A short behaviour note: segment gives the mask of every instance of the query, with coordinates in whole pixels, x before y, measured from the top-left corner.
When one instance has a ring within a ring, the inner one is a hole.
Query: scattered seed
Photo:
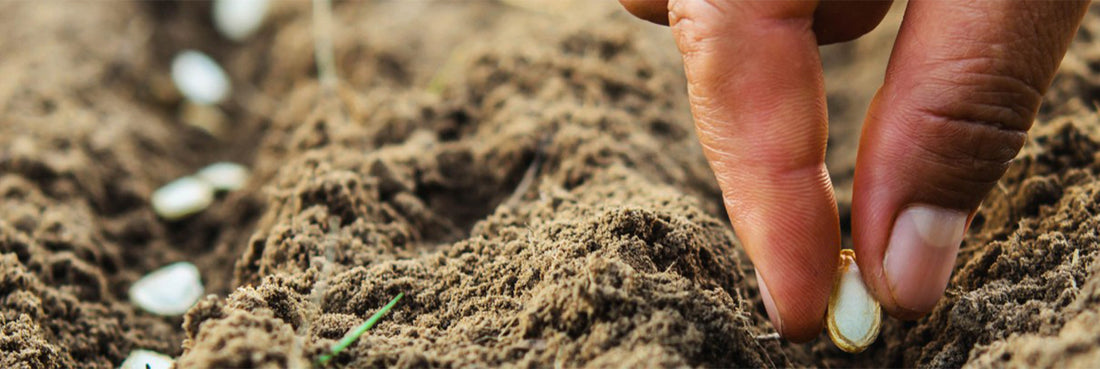
[[[212,7],[214,24],[219,32],[224,36],[235,41],[241,41],[247,38],[260,28],[268,7],[268,0],[216,0]]]
[[[863,282],[852,250],[845,249],[841,251],[839,274],[829,302],[827,316],[827,324],[829,335],[836,346],[849,353],[860,353],[874,342],[878,335],[881,322],[881,308],[878,302],[868,292]]]
[[[161,353],[149,350],[136,349],[130,352],[129,356],[122,363],[119,368],[122,369],[168,369],[172,367],[174,360],[170,357]]]
[[[151,199],[154,210],[159,216],[167,220],[178,220],[202,211],[212,203],[214,198],[214,187],[205,181],[192,177],[183,177],[165,185],[154,192]]]
[[[247,168],[240,164],[229,162],[219,162],[205,167],[196,173],[195,177],[209,184],[217,191],[233,191],[242,188],[248,180],[249,173]]]
[[[228,97],[230,90],[230,84],[228,76],[218,63],[202,52],[191,50],[186,50],[175,56],[172,65],[172,79],[176,86],[186,98],[197,104],[218,104]]]
[[[130,300],[138,306],[151,313],[166,316],[177,316],[183,314],[203,296],[204,289],[198,269],[192,264],[188,262],[177,262],[158,269],[141,278],[132,285],[129,291]]]

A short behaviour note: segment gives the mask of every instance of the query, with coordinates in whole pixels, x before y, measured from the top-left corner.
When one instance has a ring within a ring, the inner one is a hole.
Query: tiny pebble
[[[178,262],[163,267],[148,274],[134,283],[129,290],[130,300],[138,306],[151,313],[164,316],[177,316],[183,314],[202,297],[204,290],[198,269],[192,264],[188,262]]]
[[[268,5],[268,0],[216,0],[213,5],[213,20],[218,31],[224,36],[235,41],[242,41],[254,33],[262,24]]]
[[[193,177],[183,177],[165,185],[154,192],[151,199],[154,210],[159,216],[167,220],[178,220],[202,211],[213,202],[215,192],[213,186],[207,182]]]
[[[172,79],[176,86],[186,98],[197,104],[217,104],[221,102],[230,94],[230,83],[227,75],[217,62],[201,52],[192,50],[186,50],[176,55],[172,63]]]
[[[174,360],[168,356],[154,351],[138,349],[132,351],[119,367],[119,369],[169,369],[173,364]]]
[[[249,173],[246,167],[237,163],[227,162],[218,162],[205,167],[198,171],[195,176],[199,179],[206,182],[216,190],[221,191],[233,191],[242,188],[248,180]]]

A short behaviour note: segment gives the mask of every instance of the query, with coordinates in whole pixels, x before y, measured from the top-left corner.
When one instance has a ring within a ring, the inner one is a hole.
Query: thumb
[[[853,204],[853,239],[864,279],[887,311],[898,318],[915,318],[931,311],[945,290],[960,245],[972,214],[1021,148],[1045,91],[1085,10],[1086,2],[955,1],[911,0],[882,87],[872,103],[862,135],[855,176]]]

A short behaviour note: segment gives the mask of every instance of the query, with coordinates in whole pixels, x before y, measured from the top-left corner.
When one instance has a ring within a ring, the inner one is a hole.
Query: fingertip
[[[804,197],[802,202],[817,204],[796,209],[779,202],[759,202],[750,200],[754,208],[765,207],[769,208],[761,216],[741,215],[735,226],[756,267],[758,283],[762,299],[770,320],[782,337],[793,342],[805,342],[818,337],[822,330],[829,297],[836,277],[839,249],[838,227],[834,216],[829,216],[831,199],[823,194],[819,200],[817,196]]]
[[[868,33],[878,26],[885,17],[893,3],[893,0],[836,0],[820,2],[815,11],[813,29],[821,45],[850,41]]]
[[[637,17],[654,23],[667,26],[669,23],[668,19],[667,0],[619,0],[620,3],[628,12]]]
[[[887,306],[880,301],[880,304],[890,317],[903,321],[913,321],[918,320],[928,315],[932,311],[916,311],[908,310],[897,305]]]
[[[820,317],[816,319],[802,321],[802,324],[795,325],[788,328],[785,326],[785,332],[781,332],[781,336],[793,343],[805,343],[813,340],[820,336],[821,333],[824,328],[824,310]]]
[[[812,340],[817,337],[823,328],[824,311],[817,318],[812,312],[806,320],[799,316],[795,316],[790,325],[784,324],[784,317],[780,314],[776,304],[766,283],[759,273],[756,273],[759,291],[769,319],[777,332],[784,338],[792,342],[801,343]]]

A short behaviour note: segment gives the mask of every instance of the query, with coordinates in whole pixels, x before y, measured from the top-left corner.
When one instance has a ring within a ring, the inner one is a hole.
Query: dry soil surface
[[[694,138],[680,62],[668,30],[633,19],[611,2],[564,1],[549,4],[526,1],[435,1],[337,2],[333,37],[338,85],[317,83],[310,4],[275,1],[261,32],[241,44],[228,41],[214,31],[206,2],[0,2],[0,198],[0,366],[7,368],[115,367],[134,349],[151,349],[176,357],[178,368],[306,368],[344,334],[400,292],[406,296],[384,320],[331,362],[332,367],[898,367],[1088,367],[1100,362],[1100,125],[1095,102],[1100,90],[1100,9],[1090,13],[1060,70],[1025,148],[979,213],[966,239],[946,296],[931,315],[914,323],[887,319],[879,341],[861,355],[844,354],[823,338],[802,346],[772,339],[749,265],[724,215],[716,186]],[[860,122],[870,97],[878,86],[900,14],[893,12],[879,30],[856,42],[823,48],[832,121],[829,160],[844,223],[849,219],[851,180]],[[254,172],[246,188],[220,197],[211,208],[185,221],[165,222],[148,205],[153,189],[221,159],[248,164]],[[127,300],[128,285],[155,268],[184,259],[199,266],[209,295],[182,317],[164,318],[145,313]],[[184,49],[201,49],[222,63],[233,80],[234,94],[216,113],[198,114],[175,91],[168,73],[172,56]]]

